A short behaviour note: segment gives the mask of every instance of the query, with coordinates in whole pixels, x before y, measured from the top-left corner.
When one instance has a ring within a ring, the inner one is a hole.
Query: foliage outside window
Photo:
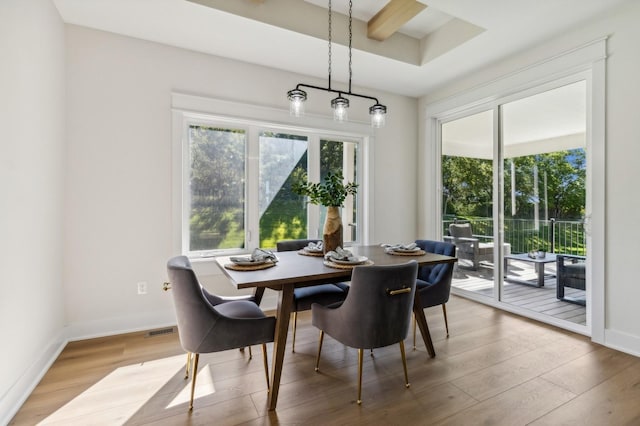
[[[279,239],[317,238],[323,218],[323,210],[309,216],[310,207],[303,196],[295,194],[292,190],[293,183],[309,173],[322,178],[330,171],[337,171],[356,181],[357,142],[340,138],[326,139],[312,133],[304,134],[273,130],[258,130],[250,125],[238,127],[189,122],[188,130],[189,175],[187,205],[184,211],[189,223],[182,229],[189,234],[183,241],[187,244],[186,251],[192,254],[208,255],[223,251],[245,251],[255,247],[274,248]],[[345,235],[345,242],[357,239],[355,224],[357,211],[355,197],[350,197],[343,212],[344,222],[353,224],[351,233]],[[255,198],[249,197],[250,193],[257,194]],[[249,135],[256,135],[253,141]]]

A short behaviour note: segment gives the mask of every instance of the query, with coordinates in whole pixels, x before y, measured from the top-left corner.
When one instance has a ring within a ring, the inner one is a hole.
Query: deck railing
[[[561,253],[579,255],[586,255],[586,239],[582,221],[539,220],[537,228],[534,220],[522,219],[504,219],[504,230],[505,242],[511,243],[511,253],[525,253],[535,250],[542,250],[552,253]],[[456,219],[443,221],[443,235],[447,235],[449,224],[454,223],[470,222],[474,235],[481,236],[488,241],[493,239],[493,218],[473,218],[471,219]]]

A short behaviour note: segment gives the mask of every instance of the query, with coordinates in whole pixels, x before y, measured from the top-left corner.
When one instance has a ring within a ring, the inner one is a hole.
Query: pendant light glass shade
[[[386,106],[385,106],[378,103],[370,107],[369,111],[371,119],[371,123],[372,127],[377,128],[383,127],[385,125],[386,113]]]
[[[334,120],[341,122],[346,121],[348,117],[349,100],[341,96],[339,96],[331,101],[331,106],[335,112],[333,114]]]
[[[307,99],[307,93],[304,91],[299,89],[295,89],[288,92],[287,95],[290,102],[290,113],[292,116],[299,117],[304,115],[304,103]]]

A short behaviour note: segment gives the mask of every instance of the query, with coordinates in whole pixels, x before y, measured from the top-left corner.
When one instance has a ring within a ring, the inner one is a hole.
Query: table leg
[[[425,314],[420,299],[419,292],[415,292],[413,311],[424,342],[427,349],[428,353],[431,358],[435,357],[435,351],[428,327]]]
[[[293,286],[285,284],[279,294],[275,335],[273,344],[272,367],[271,388],[268,398],[268,410],[275,410],[276,407],[283,364],[287,337],[290,317],[293,303]]]
[[[545,282],[544,275],[544,263],[537,263],[536,265],[538,276],[538,287],[544,287],[544,280]]]

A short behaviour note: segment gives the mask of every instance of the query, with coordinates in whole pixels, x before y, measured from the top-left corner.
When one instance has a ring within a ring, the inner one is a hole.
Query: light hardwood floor
[[[365,356],[362,406],[356,404],[357,352],[325,337],[319,373],[313,372],[319,332],[310,324],[310,315],[306,312],[299,315],[296,353],[286,353],[277,411],[266,411],[266,385],[259,346],[253,348],[253,360],[248,360],[248,353],[235,350],[201,356],[193,414],[187,412],[189,381],[184,379],[185,356],[174,333],[145,338],[144,332],[70,343],[10,424],[108,425],[125,424],[193,425],[352,424],[383,425],[640,425],[640,358],[594,344],[587,338],[516,316],[454,296],[447,306],[451,338],[445,338],[441,308],[430,308],[426,311],[438,356],[430,360],[422,343],[412,352],[410,338],[406,341],[410,389],[405,389],[398,345],[375,350],[373,357]]]

